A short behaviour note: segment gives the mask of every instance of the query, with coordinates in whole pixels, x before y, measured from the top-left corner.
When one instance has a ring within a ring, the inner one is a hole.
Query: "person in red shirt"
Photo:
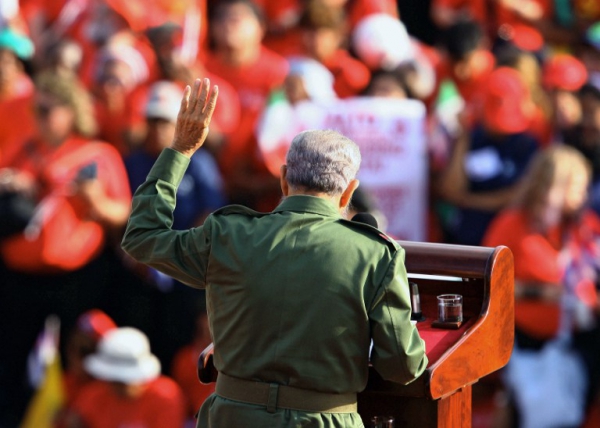
[[[98,137],[114,145],[122,156],[129,154],[131,143],[127,138],[128,120],[128,112],[130,108],[128,102],[130,94],[140,85],[145,83],[148,79],[148,68],[140,52],[133,47],[125,44],[116,43],[101,50],[98,57],[91,89],[95,96],[95,113],[99,131]]]
[[[578,93],[588,79],[588,73],[586,67],[580,60],[573,56],[568,54],[557,54],[547,59],[543,66],[543,84],[550,97],[553,114],[553,136],[559,140],[567,140],[572,138],[582,120],[582,108]]]
[[[454,83],[465,104],[465,115],[472,124],[482,106],[482,93],[489,77],[495,67],[495,58],[486,46],[486,39],[480,26],[474,22],[461,22],[452,26],[445,32],[441,41],[445,58],[439,65],[437,83],[449,78]]]
[[[218,3],[214,11],[211,30],[215,48],[208,57],[205,66],[208,71],[217,75],[229,82],[236,90],[239,98],[242,114],[238,129],[230,138],[219,155],[219,162],[228,187],[230,200],[241,203],[263,210],[272,208],[278,202],[280,194],[278,182],[268,171],[258,153],[254,133],[258,119],[266,104],[269,94],[283,85],[288,69],[288,63],[284,58],[264,47],[261,43],[264,34],[263,23],[260,11],[250,0],[226,0]]]
[[[567,348],[579,354],[585,375],[588,398],[597,391],[600,356],[598,318],[600,307],[596,285],[598,280],[600,249],[600,219],[586,205],[591,174],[590,165],[578,151],[570,147],[560,144],[540,152],[533,162],[527,178],[523,183],[514,205],[500,213],[490,226],[483,240],[485,246],[507,245],[514,254],[515,294],[515,348],[520,351],[527,350],[530,358],[542,358],[542,352],[547,344],[559,337],[570,340],[573,345]],[[521,420],[529,419],[534,411],[520,393],[522,381],[511,376],[511,363],[523,353],[515,352],[509,365],[507,380],[515,396]],[[576,391],[548,390],[544,394],[553,394],[559,401],[561,394],[572,394]],[[583,414],[585,403],[582,399],[581,408],[570,409],[575,414]],[[528,382],[542,382],[541,375],[536,379],[528,378]]]
[[[0,117],[6,118],[10,116],[11,120],[1,120],[0,125],[0,167],[7,164],[19,147],[18,143],[25,137],[31,128],[30,104],[33,93],[33,83],[24,71],[23,62],[31,58],[34,51],[33,43],[24,35],[20,34],[9,28],[0,29]]]
[[[546,147],[553,142],[552,127],[552,105],[551,100],[542,84],[542,72],[539,61],[532,53],[521,50],[509,44],[498,50],[497,57],[497,62],[498,66],[506,66],[517,70],[528,88],[529,96],[532,103],[531,121],[529,132],[534,135],[542,147]]]
[[[98,351],[85,359],[85,367],[90,374],[100,380],[87,385],[76,400],[68,417],[67,428],[119,428],[124,427],[147,428],[162,428],[167,427],[180,428],[184,427],[185,404],[181,390],[173,380],[160,374],[160,362],[150,351],[148,339],[144,333],[132,327],[123,327],[109,331],[99,342]]]
[[[197,75],[206,76],[219,87],[219,98],[226,101],[228,108],[215,112],[211,128],[211,135],[207,140],[205,147],[216,156],[229,137],[237,131],[241,116],[239,97],[232,85],[222,78],[206,71],[202,62],[195,59],[186,58],[184,54],[184,31],[182,27],[172,24],[168,24],[153,28],[148,33],[148,37],[156,55],[159,75],[159,80],[175,82],[183,90],[187,84],[191,84]],[[146,122],[145,109],[149,96],[151,83],[137,87],[128,98],[128,105],[129,111],[127,116],[128,128],[127,133],[129,141],[134,145],[142,144],[146,133]]]
[[[334,76],[334,89],[340,98],[344,98],[357,95],[368,86],[370,78],[370,72],[366,65],[357,59],[351,56],[349,52],[341,47],[346,37],[345,26],[345,17],[342,10],[331,7],[320,0],[311,0],[307,4],[300,22],[303,33],[303,39],[307,55],[312,58],[324,64]]]
[[[271,49],[286,57],[306,54],[302,39],[302,32],[298,25],[304,12],[306,2],[299,0],[253,0],[263,9],[266,19],[266,30],[265,45]],[[325,5],[344,11],[347,29],[352,31],[361,19],[372,14],[385,13],[398,19],[398,9],[395,0],[321,0]]]
[[[108,332],[117,327],[114,321],[105,313],[98,309],[92,309],[81,314],[78,318],[72,332],[68,338],[66,346],[66,368],[63,375],[66,395],[66,403],[67,407],[71,405],[79,395],[82,389],[94,379],[84,368],[84,358],[96,351],[98,343]]]
[[[97,346],[100,339],[109,331],[117,327],[113,320],[105,313],[98,309],[92,309],[85,312],[78,317],[74,327],[68,336],[65,348],[66,363],[63,373],[63,383],[65,395],[65,401],[61,410],[55,418],[54,423],[54,428],[64,428],[68,418],[69,410],[84,388],[95,380],[84,368],[84,359],[89,355],[97,351]]]
[[[66,77],[45,73],[37,77],[34,107],[37,132],[35,138],[26,140],[8,168],[0,170],[2,187],[0,191],[16,191],[31,196],[37,205],[35,215],[31,218],[27,229],[8,237],[1,242],[0,253],[7,267],[18,272],[53,274],[71,272],[82,268],[96,258],[102,250],[108,233],[124,226],[129,213],[131,193],[127,185],[127,175],[121,156],[111,145],[101,142],[92,142],[87,138],[95,134],[95,122],[91,112],[90,96],[78,82]]]

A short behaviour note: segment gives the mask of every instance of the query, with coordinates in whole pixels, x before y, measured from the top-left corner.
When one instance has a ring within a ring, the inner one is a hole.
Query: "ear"
[[[359,181],[360,180],[354,179],[352,180],[351,180],[347,187],[342,194],[340,198],[339,208],[341,209],[345,209],[349,204],[351,200],[353,194],[358,187],[359,185]]]
[[[280,166],[280,184],[283,196],[287,197],[289,194],[289,185],[287,181],[287,167],[285,164]]]

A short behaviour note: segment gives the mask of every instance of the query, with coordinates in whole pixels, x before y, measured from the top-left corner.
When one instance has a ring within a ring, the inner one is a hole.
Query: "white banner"
[[[428,190],[427,181],[428,171],[425,136],[425,107],[420,101],[383,98],[360,97],[351,99],[339,100],[325,107],[309,103],[303,103],[294,107],[275,104],[269,107],[278,110],[277,114],[267,111],[265,119],[272,115],[274,120],[265,120],[258,132],[259,144],[266,157],[275,152],[276,145],[280,154],[285,152],[280,144],[288,144],[296,133],[306,129],[334,129],[349,137],[359,145],[362,157],[359,179],[361,183],[375,198],[380,209],[388,221],[386,232],[398,239],[425,242],[427,233],[427,204]],[[274,137],[276,127],[286,127],[285,131]]]

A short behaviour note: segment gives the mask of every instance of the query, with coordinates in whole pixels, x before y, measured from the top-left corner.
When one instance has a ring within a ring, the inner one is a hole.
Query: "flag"
[[[54,314],[46,319],[45,325],[28,359],[28,367],[29,381],[36,390],[29,404],[20,428],[52,428],[54,419],[65,403],[65,394],[63,384],[62,368],[58,349],[59,339],[60,321]]]

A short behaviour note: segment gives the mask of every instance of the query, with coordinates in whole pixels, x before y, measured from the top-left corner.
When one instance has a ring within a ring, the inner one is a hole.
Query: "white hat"
[[[155,379],[159,376],[161,368],[159,360],[150,352],[149,342],[145,334],[136,328],[122,327],[108,331],[98,344],[97,352],[85,358],[84,367],[90,374],[99,379],[110,381],[116,381],[129,384],[142,383]]]
[[[334,80],[333,74],[321,63],[313,59],[306,57],[292,57],[288,59],[289,63],[289,70],[288,75],[294,75],[298,76],[303,80],[304,86],[310,98],[316,101],[329,101],[338,98],[333,88]]]
[[[104,71],[104,67],[108,61],[117,61],[123,63],[128,67],[129,73],[128,79],[122,82],[129,90],[145,82],[149,77],[149,70],[147,62],[139,50],[132,46],[122,43],[117,42],[103,47],[99,55],[97,68],[96,79],[100,80]]]
[[[146,105],[145,114],[146,118],[153,119],[164,119],[172,122],[176,122],[183,94],[183,90],[175,83],[167,81],[159,81],[151,86],[149,93],[148,101]]]
[[[371,14],[360,20],[356,26],[352,33],[352,44],[357,55],[370,69],[381,69],[391,70],[406,61],[413,59],[414,53],[411,41],[405,26],[400,20],[392,16],[385,14]]]

